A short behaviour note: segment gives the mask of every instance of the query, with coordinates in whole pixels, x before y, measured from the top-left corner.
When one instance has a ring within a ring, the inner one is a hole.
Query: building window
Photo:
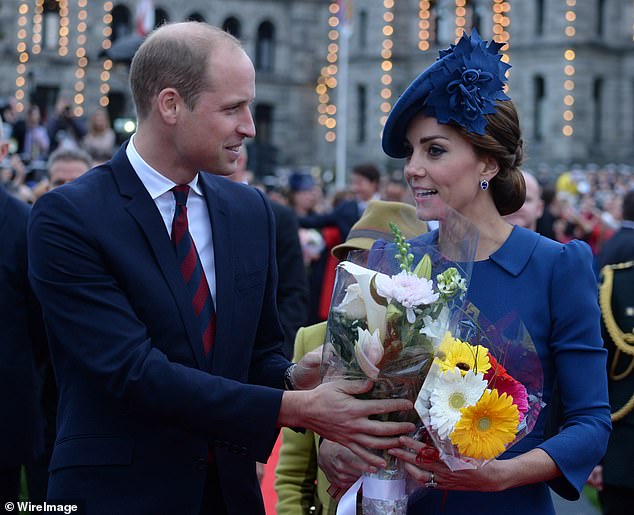
[[[241,25],[238,19],[234,17],[229,17],[223,22],[222,27],[224,31],[229,33],[240,40],[241,34]]]
[[[602,110],[603,88],[603,78],[595,78],[593,86],[593,93],[594,113],[593,120],[594,124],[593,129],[593,138],[595,142],[602,142],[602,122],[603,114]]]
[[[275,34],[275,29],[272,23],[266,20],[265,22],[261,23],[258,29],[256,48],[256,58],[255,69],[261,71],[272,71],[274,67],[274,58],[275,44],[274,40]]]
[[[168,14],[164,9],[160,8],[156,8],[155,11],[155,28],[156,28],[160,26],[169,22],[169,18]]]
[[[597,0],[596,25],[597,36],[602,37],[604,34],[604,26],[606,2],[603,0]]]
[[[358,31],[359,37],[358,41],[359,45],[359,48],[364,49],[367,47],[368,18],[367,11],[360,11],[358,18]]]
[[[187,16],[186,20],[189,21],[205,22],[205,19],[203,15],[197,12],[194,12]]]
[[[543,76],[535,76],[533,82],[534,95],[533,118],[533,137],[536,142],[542,142],[544,135],[544,129],[545,97],[545,82]]]
[[[273,121],[273,106],[268,104],[258,104],[255,109],[255,119],[254,121],[256,129],[256,138],[259,143],[272,143]]]
[[[536,0],[535,17],[535,31],[537,35],[543,35],[544,31],[544,0]]]
[[[365,85],[358,85],[357,88],[357,143],[364,143],[366,140],[366,128],[367,118],[366,114],[367,106],[367,89]]]
[[[43,5],[42,39],[44,48],[50,50],[56,50],[59,45],[59,26],[60,20],[59,9],[59,5],[57,1],[46,0]]]
[[[112,11],[112,21],[111,25],[112,29],[111,41],[114,42],[126,36],[131,34],[132,29],[131,24],[131,14],[129,9],[124,5],[116,5]]]

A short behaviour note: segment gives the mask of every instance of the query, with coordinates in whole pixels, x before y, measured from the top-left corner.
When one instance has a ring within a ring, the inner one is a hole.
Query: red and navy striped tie
[[[207,357],[214,343],[216,318],[213,301],[200,258],[188,228],[187,205],[187,200],[190,189],[188,185],[177,185],[172,189],[176,202],[176,207],[172,225],[172,239],[183,276],[192,299],[192,304],[201,328],[204,350]]]

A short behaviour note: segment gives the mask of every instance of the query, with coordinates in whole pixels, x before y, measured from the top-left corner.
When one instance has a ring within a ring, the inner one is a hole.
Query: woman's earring
[[[487,190],[489,186],[489,182],[486,179],[482,179],[480,182],[480,186],[483,191],[485,191]]]

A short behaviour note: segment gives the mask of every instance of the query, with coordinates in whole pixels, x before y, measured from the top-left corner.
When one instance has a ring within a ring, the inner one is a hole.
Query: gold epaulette
[[[634,368],[634,332],[623,332],[616,322],[612,309],[612,296],[614,276],[614,270],[620,270],[634,267],[634,261],[627,262],[604,266],[601,271],[602,282],[599,291],[599,302],[603,319],[606,329],[616,348],[610,368],[609,378],[614,381],[619,381],[625,378],[631,373]],[[612,414],[612,421],[618,421],[629,413],[634,409],[634,394],[624,406]],[[628,355],[632,356],[632,360],[626,370],[618,375],[616,369],[621,352]]]

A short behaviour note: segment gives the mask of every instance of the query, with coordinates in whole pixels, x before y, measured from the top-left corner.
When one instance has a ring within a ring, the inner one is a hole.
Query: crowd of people
[[[0,187],[0,235],[7,243],[0,252],[0,313],[0,408],[13,421],[0,429],[0,501],[17,501],[22,467],[26,466],[27,490],[32,500],[78,500],[87,513],[263,514],[256,462],[266,462],[281,427],[284,435],[277,481],[280,513],[334,512],[338,498],[361,474],[381,468],[386,462],[368,448],[383,449],[402,460],[409,477],[421,488],[410,500],[408,513],[554,513],[549,489],[575,500],[588,480],[601,491],[606,515],[621,514],[634,496],[622,442],[631,435],[632,413],[613,417],[615,382],[629,377],[632,366],[618,362],[628,351],[634,313],[627,263],[634,260],[634,176],[627,166],[576,166],[560,173],[522,168],[524,150],[517,111],[504,91],[506,65],[500,61],[497,46],[466,35],[407,88],[390,113],[381,141],[387,156],[405,159],[404,171],[384,170],[372,162],[351,168],[349,189],[333,192],[312,173],[295,172],[271,189],[248,171],[245,142],[256,135],[250,108],[255,92],[255,71],[238,39],[203,22],[165,24],[146,39],[131,62],[130,84],[138,118],[137,132],[118,151],[106,110],[96,110],[86,127],[62,97],[45,125],[38,106],[29,106],[22,119],[9,102],[3,111]],[[468,298],[493,322],[512,309],[519,313],[539,352],[544,374],[544,412],[532,433],[499,458],[478,469],[454,471],[438,460],[420,460],[429,444],[412,438],[413,424],[380,421],[371,415],[413,409],[407,399],[360,400],[371,382],[320,383],[320,358],[338,262],[352,249],[392,248],[387,222],[397,220],[412,241],[431,244],[443,229],[443,216],[432,199],[441,199],[480,231]],[[615,284],[614,316],[605,322],[611,295],[599,305],[598,284],[607,275]],[[445,75],[457,61],[467,66],[476,52],[481,69]],[[619,400],[631,397],[628,380],[618,384]],[[615,326],[624,336],[614,351]],[[556,415],[553,432],[546,423]]]

